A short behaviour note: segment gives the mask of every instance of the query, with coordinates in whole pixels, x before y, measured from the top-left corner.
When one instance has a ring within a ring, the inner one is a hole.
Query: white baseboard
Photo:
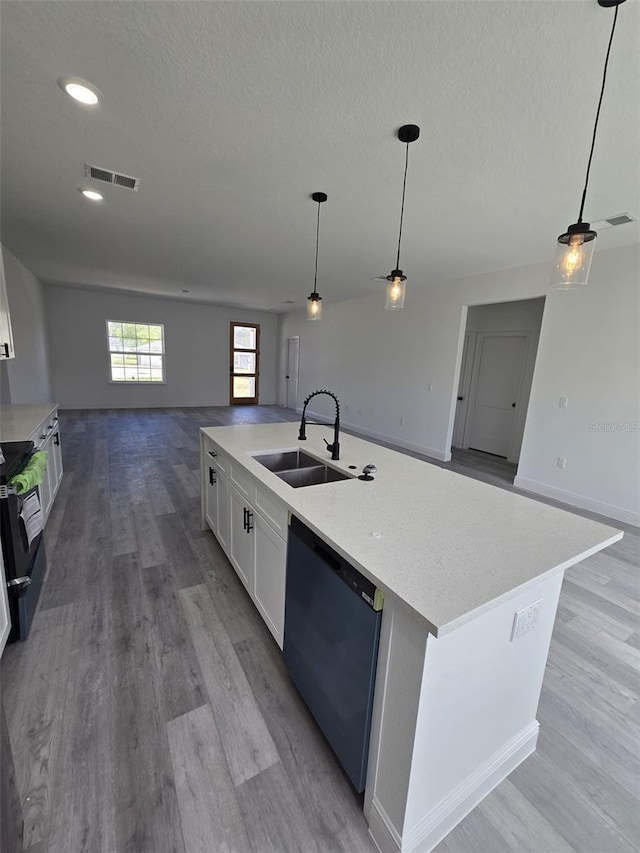
[[[402,849],[402,841],[399,835],[385,811],[379,802],[374,796],[371,803],[371,807],[369,817],[369,833],[377,849],[382,853],[399,853]]]
[[[228,399],[226,402],[212,402],[210,400],[205,402],[151,402],[143,404],[139,402],[133,403],[125,403],[121,402],[115,403],[104,402],[100,403],[87,403],[83,402],[75,403],[71,403],[67,402],[58,404],[59,410],[109,410],[124,409],[128,410],[166,408],[204,408],[229,407]],[[262,406],[276,406],[275,402],[261,402],[257,405]]]
[[[636,526],[640,526],[640,514],[609,504],[593,500],[589,498],[517,475],[514,480],[514,486],[522,490],[560,501],[567,504]]]
[[[430,853],[453,828],[525,759],[535,751],[540,724],[535,719],[532,724],[513,738],[479,768],[452,791],[411,829],[400,836],[376,798],[372,800],[369,818],[369,832],[380,853]]]
[[[394,435],[387,434],[364,427],[361,425],[348,422],[341,419],[341,426],[358,434],[379,440],[394,446],[399,447],[419,453],[444,462],[449,461],[451,454],[412,442],[404,440]],[[332,424],[332,419],[307,409],[307,416],[311,419],[323,422],[323,423]],[[302,412],[302,407],[297,409],[298,414]]]
[[[477,805],[525,759],[535,751],[540,724],[535,719],[532,724],[513,738],[470,776],[466,779],[425,816],[410,830],[404,833],[400,847],[396,849],[396,853],[428,853]]]

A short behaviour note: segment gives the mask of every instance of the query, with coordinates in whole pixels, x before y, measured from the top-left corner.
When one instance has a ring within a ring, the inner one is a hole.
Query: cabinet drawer
[[[55,432],[58,422],[58,415],[57,410],[54,410],[49,417],[42,422],[29,438],[29,440],[33,441],[36,449],[41,449],[53,432]]]
[[[223,473],[228,475],[229,462],[227,457],[219,448],[216,444],[208,439],[205,439],[205,448],[207,460],[208,463],[215,462],[214,467]]]
[[[255,507],[260,512],[263,517],[282,538],[286,540],[287,536],[288,514],[288,510],[284,504],[268,490],[258,484],[256,491]]]
[[[230,461],[230,467],[229,479],[241,494],[251,503],[255,505],[256,484],[252,477],[233,461]]]

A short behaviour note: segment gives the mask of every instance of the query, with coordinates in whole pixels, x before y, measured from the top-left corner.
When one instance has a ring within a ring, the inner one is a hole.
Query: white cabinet
[[[230,486],[226,477],[225,477],[218,468],[217,483],[217,526],[215,532],[219,542],[225,552],[229,554],[230,544]]]
[[[288,510],[282,502],[235,461],[224,454],[217,445],[201,433],[201,504],[203,525],[211,528],[280,648],[283,646]]]
[[[8,301],[2,254],[2,247],[0,244],[0,359],[7,359],[15,357],[14,346],[11,325],[9,306]]]
[[[229,557],[237,573],[245,587],[251,592],[253,587],[255,551],[254,524],[254,510],[232,484],[229,489],[230,505],[230,538]]]
[[[63,474],[63,470],[59,422],[57,411],[55,409],[30,437],[34,444],[36,449],[48,453],[47,464],[43,481],[39,487],[40,500],[46,522],[61,481]]]
[[[54,487],[54,492],[57,492],[63,474],[61,446],[60,433],[58,423],[58,419],[56,416],[55,421],[55,430],[51,438],[51,469],[53,473]]]
[[[283,647],[286,573],[286,543],[260,515],[255,513],[255,551],[253,599],[266,624],[281,648]]]
[[[213,460],[209,461],[207,458],[204,471],[205,483],[205,507],[204,511],[205,519],[215,534],[217,531],[218,523],[217,518],[218,491],[217,482],[218,473],[213,464]]]
[[[228,468],[228,461],[226,457],[213,442],[203,436],[201,440],[202,511],[203,526],[209,526],[216,536],[227,554],[229,549],[229,485],[226,475]]]

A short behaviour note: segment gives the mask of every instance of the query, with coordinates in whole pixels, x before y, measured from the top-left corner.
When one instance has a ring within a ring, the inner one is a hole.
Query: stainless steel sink
[[[300,468],[295,470],[285,470],[275,472],[277,476],[294,488],[298,488],[318,484],[334,482],[351,479],[349,475],[328,466],[317,464],[313,467]]]
[[[351,479],[351,476],[324,464],[319,460],[306,454],[300,450],[290,450],[257,454],[253,455],[254,459],[294,488]]]
[[[323,464],[316,459],[309,456],[300,450],[294,450],[260,454],[254,455],[253,458],[272,472],[288,471],[308,468],[321,465]]]

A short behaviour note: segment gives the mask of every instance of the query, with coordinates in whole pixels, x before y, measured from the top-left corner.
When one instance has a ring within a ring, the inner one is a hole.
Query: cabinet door
[[[218,490],[217,485],[217,470],[211,461],[207,461],[205,469],[206,482],[205,485],[205,517],[213,532],[216,533],[218,524],[217,517]]]
[[[42,443],[40,450],[48,453],[47,463],[42,482],[39,487],[40,500],[45,520],[46,521],[51,505],[53,496],[52,479],[51,473],[52,469],[51,453],[52,436]]]
[[[54,426],[55,431],[52,436],[51,443],[51,455],[50,460],[52,463],[51,468],[53,473],[52,478],[55,493],[56,492],[62,478],[63,471],[61,447],[60,438],[60,434],[56,418]]]
[[[227,555],[229,555],[230,549],[230,487],[227,478],[221,474],[219,470],[217,472],[217,500],[216,504],[217,512],[216,528],[215,533],[220,544]]]
[[[254,549],[254,534],[253,523],[255,518],[253,511],[244,498],[234,487],[230,485],[230,548],[229,557],[237,573],[245,587],[251,592],[253,587]],[[247,516],[250,512],[250,525],[247,524]]]
[[[286,572],[286,543],[257,512],[255,518],[255,553],[253,598],[258,609],[281,649],[283,648]]]

